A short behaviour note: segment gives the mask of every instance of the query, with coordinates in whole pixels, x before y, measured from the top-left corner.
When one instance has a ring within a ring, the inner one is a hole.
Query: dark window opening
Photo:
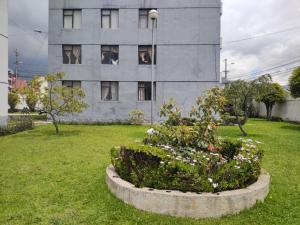
[[[151,82],[138,82],[138,101],[151,101],[152,97],[151,86]],[[156,82],[154,82],[153,85],[154,96],[154,100],[156,100]]]
[[[101,46],[101,60],[102,64],[110,64],[115,65],[119,64],[119,46]]]
[[[139,46],[139,50],[138,48],[139,54],[139,64],[140,64],[144,65],[142,64],[151,65],[152,63],[152,46],[148,45],[150,46]],[[156,47],[155,45],[154,52],[154,64],[156,64]]]
[[[63,64],[81,64],[81,46],[79,45],[63,45]]]
[[[119,25],[119,10],[117,9],[102,9],[101,12],[101,27],[105,29],[118,29]]]
[[[119,95],[119,83],[117,82],[101,82],[101,97],[102,101],[118,101]]]

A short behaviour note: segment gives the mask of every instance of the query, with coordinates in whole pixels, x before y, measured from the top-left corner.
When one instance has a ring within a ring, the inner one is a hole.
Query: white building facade
[[[8,97],[7,99],[8,93],[8,23],[7,0],[0,0],[0,126],[5,125],[7,120],[8,106]]]
[[[152,28],[149,13],[149,9],[157,9],[159,15],[154,30],[155,47],[154,90],[155,99],[154,108],[155,120],[159,120],[159,107],[173,97],[184,109],[184,115],[187,115],[198,96],[211,87],[219,85],[220,75],[220,48],[221,0],[91,0],[87,1],[69,0],[50,0],[49,5],[49,73],[65,72],[66,76],[61,84],[71,87],[79,86],[86,92],[86,101],[89,105],[88,109],[78,116],[66,118],[70,120],[95,121],[104,121],[127,120],[129,112],[135,109],[143,109],[148,119],[150,115],[151,103],[151,60]]]

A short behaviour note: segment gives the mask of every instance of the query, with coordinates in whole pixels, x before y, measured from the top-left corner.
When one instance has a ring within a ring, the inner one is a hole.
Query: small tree
[[[55,129],[57,134],[59,133],[58,122],[58,117],[63,116],[67,114],[74,113],[79,113],[88,106],[83,100],[85,96],[84,91],[79,88],[69,88],[61,85],[59,81],[64,77],[64,73],[57,73],[55,74],[50,74],[45,77],[45,79],[48,83],[48,87],[45,93],[41,94],[40,98],[43,112],[44,111],[52,118]]]
[[[40,81],[40,77],[36,76],[38,77],[34,77],[28,84],[24,91],[25,99],[27,105],[31,112],[34,112],[36,109],[37,104],[39,100],[40,90],[41,83]]]
[[[139,125],[143,124],[145,120],[144,117],[144,113],[143,111],[139,109],[136,109],[132,111],[129,114],[129,121],[130,123],[135,125]]]
[[[249,110],[254,99],[255,95],[255,91],[254,87],[253,82],[249,82],[241,80],[237,80],[226,85],[224,89],[224,95],[227,100],[227,106],[225,111],[230,114],[230,115],[235,117],[235,122],[239,127],[244,136],[247,136],[247,133],[243,127],[243,124],[247,121],[249,114]]]
[[[168,102],[162,105],[160,109],[160,117],[167,117],[167,119],[165,122],[166,125],[172,126],[176,126],[180,124],[181,122],[181,114],[182,114],[180,106],[177,105],[175,99],[171,98]]]
[[[294,98],[299,98],[300,96],[300,67],[297,67],[293,72],[290,78],[289,79],[289,83],[291,94]]]
[[[20,101],[18,91],[15,89],[11,90],[8,94],[8,103],[10,107],[10,111],[12,112],[16,111],[16,107],[17,105]]]
[[[263,75],[256,80],[257,97],[257,101],[260,102],[264,103],[267,113],[267,120],[271,120],[272,118],[272,112],[273,106],[277,103],[283,102],[286,98],[286,93],[282,87],[277,83],[273,83],[272,78],[270,75]]]

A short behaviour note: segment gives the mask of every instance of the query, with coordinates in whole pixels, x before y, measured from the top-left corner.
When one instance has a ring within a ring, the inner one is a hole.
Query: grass
[[[251,138],[264,142],[265,155],[263,165],[272,177],[270,193],[265,202],[257,205],[253,208],[238,215],[215,219],[198,220],[167,217],[143,212],[125,204],[111,195],[105,184],[105,169],[110,162],[110,148],[115,145],[125,144],[143,137],[146,127],[124,126],[78,126],[62,125],[62,134],[58,136],[54,135],[53,126],[41,126],[29,131],[10,136],[0,138],[0,225],[46,224],[57,225],[65,224],[116,225],[140,224],[183,225],[207,225],[256,224],[269,225],[282,224],[293,225],[300,224],[300,125],[278,122],[267,122],[260,120],[250,120],[246,126]],[[241,136],[237,127],[222,127],[220,133],[231,138],[237,138]]]

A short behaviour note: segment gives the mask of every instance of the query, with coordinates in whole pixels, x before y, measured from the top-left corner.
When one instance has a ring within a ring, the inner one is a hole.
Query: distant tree
[[[300,67],[297,67],[293,72],[290,78],[289,79],[289,83],[291,94],[294,98],[299,98],[300,96]]]
[[[281,85],[277,83],[273,83],[272,77],[269,75],[264,75],[260,77],[255,81],[256,91],[257,89],[257,94],[256,101],[264,103],[267,113],[267,120],[271,120],[272,118],[272,112],[273,106],[277,103],[283,102],[286,98],[286,94],[285,90],[281,87]]]
[[[235,122],[239,127],[244,136],[247,136],[247,133],[243,127],[243,125],[247,120],[249,116],[249,110],[253,101],[255,97],[255,91],[254,87],[253,82],[249,82],[242,80],[239,80],[231,82],[230,83],[226,85],[223,92],[225,97],[227,101],[227,110],[226,110],[230,115],[235,117]]]
[[[58,121],[58,117],[73,113],[79,113],[83,111],[88,105],[83,101],[85,94],[83,90],[79,88],[72,88],[66,87],[61,85],[60,81],[64,77],[64,73],[57,73],[55,74],[50,74],[45,77],[45,79],[48,83],[48,87],[45,92],[40,95],[41,106],[41,110],[45,112],[52,118],[55,128],[57,135],[59,132]]]
[[[24,90],[25,100],[27,105],[31,112],[34,112],[36,109],[37,104],[39,100],[40,92],[40,88],[41,84],[40,77],[36,76],[29,82],[27,86]]]
[[[21,101],[20,100],[19,96],[18,91],[17,89],[15,89],[11,90],[8,94],[8,103],[10,107],[10,111],[13,112],[17,111],[16,110],[16,108],[17,104]]]

